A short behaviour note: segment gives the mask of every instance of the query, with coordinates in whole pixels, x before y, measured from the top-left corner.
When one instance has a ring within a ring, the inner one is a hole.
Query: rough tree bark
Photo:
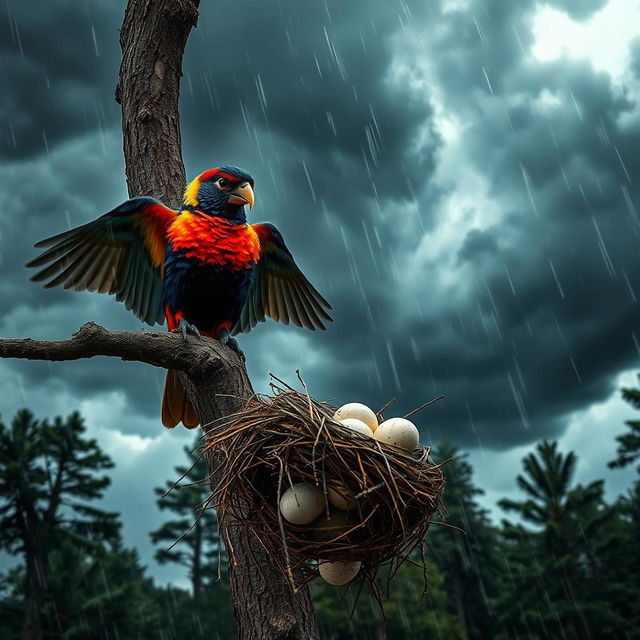
[[[185,171],[182,158],[178,102],[184,50],[191,30],[197,24],[199,0],[129,0],[120,35],[122,58],[119,81],[115,93],[116,100],[122,107],[123,146],[128,190],[131,197],[151,194],[170,206],[176,207],[180,205],[185,184]]]
[[[169,206],[179,206],[185,184],[185,173],[181,150],[178,103],[183,53],[190,31],[197,23],[199,0],[129,0],[120,37],[123,54],[116,99],[122,106],[123,143],[129,195],[153,195]],[[103,355],[141,362],[178,371],[204,428],[239,410],[253,393],[244,362],[234,351],[214,340],[189,338],[186,343],[178,335],[149,331],[138,332],[110,331],[89,322],[68,341],[46,342],[23,339],[0,339],[0,356],[47,360],[70,360]],[[286,580],[272,571],[267,557],[247,531],[231,522],[222,522],[221,527],[226,543],[233,546],[238,562],[228,568],[239,640],[314,640],[318,638],[317,624],[308,589],[292,592]],[[216,461],[211,458],[208,462],[213,485],[216,478]]]

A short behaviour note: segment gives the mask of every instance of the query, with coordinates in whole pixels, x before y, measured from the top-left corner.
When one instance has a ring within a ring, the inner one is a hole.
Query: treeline
[[[431,527],[427,593],[423,606],[418,606],[423,590],[423,570],[407,562],[393,580],[383,622],[377,603],[354,585],[346,592],[319,582],[312,588],[323,639],[377,639],[388,638],[492,639],[506,640],[640,638],[640,479],[612,504],[605,501],[601,479],[585,486],[574,483],[576,454],[559,450],[556,442],[542,441],[523,461],[522,473],[515,479],[523,497],[518,501],[504,500],[499,505],[514,517],[494,525],[478,502],[483,490],[473,483],[473,470],[465,454],[449,443],[441,443],[433,453],[435,461],[454,459],[446,465],[448,524]],[[149,536],[159,562],[182,564],[191,589],[157,586],[141,564],[137,552],[123,546],[120,515],[99,508],[114,463],[87,434],[80,414],[43,422],[24,409],[8,424],[0,423],[0,549],[20,560],[18,565],[0,576],[0,638],[100,640],[234,638],[234,625],[225,574],[224,555],[219,545],[215,512],[207,503],[206,466],[186,448],[185,466],[176,468],[173,480],[155,490],[159,508],[167,513],[167,521]],[[620,467],[636,463],[640,457],[640,421],[628,421],[626,433],[618,437],[618,456],[609,466]],[[625,389],[622,396],[640,410],[640,389]],[[169,490],[178,477],[182,488]]]

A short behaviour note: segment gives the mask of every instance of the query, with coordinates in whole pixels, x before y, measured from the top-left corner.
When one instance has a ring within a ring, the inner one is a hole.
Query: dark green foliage
[[[576,462],[575,454],[558,452],[557,443],[542,441],[523,461],[524,474],[517,476],[517,483],[527,497],[521,501],[504,500],[499,504],[505,509],[517,513],[523,524],[503,523],[503,549],[510,575],[496,605],[505,637],[561,637],[569,639],[623,637],[633,630],[618,607],[614,608],[610,599],[610,584],[615,578],[615,568],[610,562],[611,549],[616,543],[616,510],[603,503],[603,481],[595,481],[586,486],[573,486]]]
[[[99,500],[110,483],[109,476],[98,474],[113,467],[111,459],[101,452],[95,440],[83,439],[85,428],[79,413],[73,413],[65,420],[57,416],[53,423],[37,421],[28,410],[21,410],[16,414],[9,428],[0,422],[0,545],[10,552],[27,553],[31,544],[39,545],[43,536],[64,535],[73,538],[76,544],[87,546],[116,537],[120,526],[117,514],[107,512],[92,505],[90,501]]]
[[[160,628],[163,634],[154,637],[160,637],[164,640],[232,640],[235,636],[235,626],[228,585],[225,579],[207,586],[203,589],[200,598],[196,599],[187,591],[173,587],[155,589],[154,598],[160,611]]]
[[[0,544],[5,550],[23,555],[24,563],[0,578],[0,639],[21,639],[25,628],[29,628],[29,637],[80,640],[142,639],[189,640],[196,638],[230,638],[233,634],[233,620],[227,585],[212,579],[217,567],[212,551],[216,540],[216,521],[212,511],[206,511],[202,521],[202,582],[200,595],[197,599],[182,589],[158,589],[145,575],[136,551],[122,548],[119,516],[95,507],[111,480],[104,473],[114,465],[93,440],[84,438],[85,425],[77,413],[49,422],[36,420],[30,412],[23,410],[16,415],[9,428],[0,423]],[[195,486],[172,492],[168,505],[171,510],[184,516],[184,522],[174,522],[178,535],[193,523],[194,511],[208,493],[206,486]],[[188,473],[188,482],[206,477],[206,465],[201,462]],[[192,540],[188,539],[187,548],[193,548]],[[171,535],[171,526],[164,533]],[[188,470],[179,468],[180,475]]]
[[[444,441],[433,452],[434,459],[440,462],[452,460],[442,468],[447,482],[444,499],[448,514],[446,520],[451,527],[433,525],[430,535],[433,557],[444,575],[445,587],[448,594],[450,610],[455,613],[465,638],[488,638],[493,634],[495,622],[492,610],[491,599],[496,593],[496,575],[499,563],[497,532],[491,525],[486,511],[479,506],[477,499],[484,492],[473,483],[473,471],[466,454],[461,453],[455,445]]]
[[[104,543],[118,539],[120,524],[117,515],[97,508],[92,502],[100,498],[111,481],[102,472],[114,466],[111,460],[101,452],[96,441],[83,438],[85,427],[78,413],[71,414],[66,420],[57,417],[52,424],[36,420],[28,410],[20,410],[7,428],[0,422],[0,547],[9,552],[22,555],[25,561],[23,626],[27,635],[39,639],[55,621],[46,614],[47,602],[51,599],[50,572],[51,550],[66,545],[71,545],[90,554]]]
[[[640,420],[630,420],[625,422],[629,430],[616,438],[619,444],[617,451],[618,457],[609,463],[609,467],[614,468],[621,468],[633,463],[640,458]],[[636,388],[626,388],[621,391],[623,399],[634,407],[635,409],[640,410],[640,389]],[[640,466],[636,469],[640,474]]]
[[[175,468],[176,479],[180,478],[178,485],[174,487],[174,482],[167,482],[166,489],[156,488],[155,492],[158,497],[157,503],[160,509],[171,512],[175,519],[167,521],[158,529],[150,534],[153,543],[163,545],[156,552],[155,556],[157,561],[162,564],[173,562],[185,566],[188,570],[194,597],[198,598],[204,589],[218,579],[218,560],[222,555],[219,542],[216,513],[214,509],[208,507],[207,502],[211,492],[208,480],[208,469],[204,458],[198,455],[200,441],[196,440],[192,449],[185,447],[184,451],[189,461],[189,467],[179,466]]]
[[[218,536],[214,510],[201,510],[210,492],[203,460],[192,467],[176,467],[175,478],[182,486],[157,501],[171,519],[151,535],[160,561],[181,564],[192,583],[192,590],[155,586],[139,562],[137,552],[122,547],[119,516],[98,508],[113,464],[93,440],[85,438],[84,424],[78,414],[50,422],[37,420],[27,411],[19,412],[8,427],[0,423],[0,548],[22,559],[22,564],[0,576],[0,639],[19,640],[29,628],[30,638],[84,640],[138,639],[185,640],[224,640],[234,638],[233,616],[224,567],[218,582]],[[523,459],[523,472],[515,479],[523,498],[500,503],[513,518],[496,527],[477,501],[483,491],[473,483],[473,470],[465,453],[444,442],[432,454],[437,461],[454,458],[445,468],[447,487],[445,497],[449,523],[465,531],[438,525],[431,526],[427,598],[421,608],[422,571],[411,564],[404,565],[394,579],[384,610],[389,640],[430,638],[446,640],[640,639],[640,592],[637,568],[640,564],[640,480],[613,504],[605,503],[602,480],[583,485],[575,484],[576,454],[559,450],[557,443],[544,441]],[[346,589],[317,580],[312,586],[322,637],[328,640],[379,640],[385,636],[377,603],[363,592],[351,617],[359,582]],[[638,460],[637,421],[630,421],[633,438],[622,439],[615,467]],[[625,399],[640,409],[640,390],[625,390]],[[186,532],[184,539],[171,549],[167,548]],[[190,466],[196,457],[187,450]]]
[[[130,637],[135,633],[149,638],[158,627],[159,611],[152,597],[152,582],[144,576],[144,570],[139,563],[137,551],[118,549],[104,550],[94,555],[87,554],[67,541],[51,552],[49,560],[49,598],[44,609],[52,633],[67,638],[104,640],[115,637]]]
[[[421,640],[425,638],[441,638],[449,640],[460,640],[463,634],[454,615],[448,612],[448,597],[443,585],[443,577],[433,564],[428,567],[428,593],[421,607],[420,602],[424,587],[423,570],[416,566],[405,563],[400,569],[391,583],[390,596],[384,604],[387,637],[391,640]],[[334,640],[349,640],[353,638],[360,640],[376,640],[384,638],[385,625],[377,602],[366,591],[361,594],[354,609],[359,582],[354,583],[345,593],[345,588],[332,586],[318,579],[312,586],[312,595],[319,621],[322,638]],[[381,590],[387,582],[384,570],[378,578]]]

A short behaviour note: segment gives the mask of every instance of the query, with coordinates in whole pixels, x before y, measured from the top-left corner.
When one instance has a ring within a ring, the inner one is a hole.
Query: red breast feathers
[[[184,250],[186,258],[194,258],[205,263],[220,265],[232,269],[242,269],[249,268],[257,262],[260,256],[260,241],[256,231],[252,229],[251,225],[230,222],[218,217],[202,216],[184,210],[175,220],[168,231],[168,240],[173,246],[173,250]]]

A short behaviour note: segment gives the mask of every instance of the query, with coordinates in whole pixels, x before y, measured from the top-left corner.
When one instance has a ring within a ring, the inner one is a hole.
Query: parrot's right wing
[[[259,322],[264,322],[266,316],[285,324],[290,323],[313,330],[325,330],[325,322],[333,321],[329,313],[332,307],[307,279],[296,264],[279,231],[270,223],[252,225],[260,240],[261,249],[260,258],[256,266],[254,279],[239,319],[232,331],[233,334],[250,331]]]
[[[138,197],[127,201],[93,221],[36,243],[35,248],[46,249],[39,256],[27,263],[27,267],[40,269],[30,280],[37,282],[46,281],[45,288],[61,286],[67,289],[96,291],[113,294],[142,320],[150,325],[163,322],[162,295],[163,270],[166,246],[166,231],[178,214],[151,197]]]

